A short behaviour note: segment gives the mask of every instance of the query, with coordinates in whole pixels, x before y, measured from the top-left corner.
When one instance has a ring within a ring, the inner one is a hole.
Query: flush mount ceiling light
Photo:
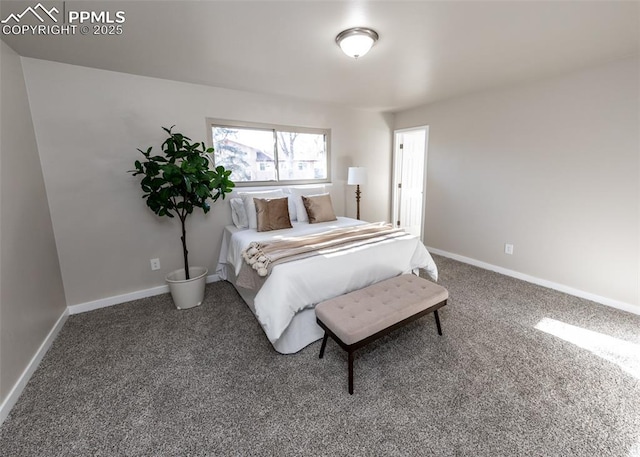
[[[338,34],[336,38],[336,42],[347,56],[357,59],[367,53],[379,38],[379,35],[374,30],[367,28],[355,27],[343,31]]]

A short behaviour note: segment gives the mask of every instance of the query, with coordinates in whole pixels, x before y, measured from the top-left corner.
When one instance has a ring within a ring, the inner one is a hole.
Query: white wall
[[[639,63],[637,58],[630,58],[565,76],[463,97],[397,113],[396,128],[430,125],[425,240],[430,246],[563,285],[636,307],[640,305],[639,293],[640,227]],[[514,256],[503,254],[505,241],[515,245]]]
[[[354,123],[354,133],[358,135],[359,147],[355,149],[349,160],[351,166],[362,166],[366,168],[367,176],[367,183],[361,186],[361,219],[369,221],[391,221],[391,193],[392,177],[390,171],[392,167],[392,149],[393,143],[392,134],[394,118],[392,114],[361,116],[352,119]],[[347,215],[356,218],[355,186],[346,186]],[[342,179],[346,180],[347,168],[343,167],[344,173]]]
[[[39,349],[66,311],[65,299],[45,189],[20,58],[10,47],[1,41],[1,86],[0,185],[0,403],[0,424],[11,406],[6,402],[15,402],[17,398],[8,398],[11,391],[37,354]]]
[[[177,125],[176,129],[198,141],[206,140],[206,117],[325,128],[332,129],[333,195],[336,213],[354,216],[352,197],[345,198],[346,167],[353,165],[354,157],[388,157],[391,135],[388,121],[384,115],[275,97],[105,71],[25,58],[23,63],[42,164],[68,304],[74,305],[163,285],[166,273],[182,266],[179,226],[177,221],[157,218],[145,205],[138,179],[126,173],[140,156],[136,149],[153,145],[157,151],[164,138],[163,126]],[[213,273],[217,262],[223,226],[231,222],[228,203],[217,202],[208,215],[196,214],[187,222],[191,265],[205,265]],[[381,209],[369,201],[364,216],[371,219],[387,218],[389,200],[385,200]],[[151,272],[149,258],[160,258],[162,270]]]

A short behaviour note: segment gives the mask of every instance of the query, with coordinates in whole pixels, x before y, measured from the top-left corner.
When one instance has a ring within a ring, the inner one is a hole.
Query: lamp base
[[[360,199],[361,193],[359,185],[359,183],[356,187],[356,193],[355,191],[356,197],[357,209],[357,213],[356,217],[359,221],[360,219]]]

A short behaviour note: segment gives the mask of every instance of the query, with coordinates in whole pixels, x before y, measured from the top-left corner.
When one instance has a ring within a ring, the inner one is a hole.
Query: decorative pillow
[[[238,197],[242,198],[246,213],[249,227],[255,229],[257,228],[256,208],[254,202],[254,198],[281,198],[286,196],[281,189],[271,191],[247,192],[238,193]]]
[[[317,187],[297,188],[290,188],[289,191],[291,196],[290,209],[290,214],[292,211],[292,206],[296,216],[292,216],[292,220],[296,220],[299,222],[306,222],[309,220],[301,196],[307,196],[318,195],[326,193],[326,189],[325,186],[315,186]]]
[[[315,196],[301,196],[310,223],[317,223],[337,220],[333,209],[330,195],[328,193]]]
[[[235,226],[239,228],[247,228],[249,225],[245,209],[244,204],[241,198],[230,198],[231,211],[232,219]]]
[[[288,204],[288,197],[283,198],[269,199],[254,198],[256,208],[257,220],[257,231],[259,232],[283,229],[288,228],[292,228],[291,222],[289,217]]]

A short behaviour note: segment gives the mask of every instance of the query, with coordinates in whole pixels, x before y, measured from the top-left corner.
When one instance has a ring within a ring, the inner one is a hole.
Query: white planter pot
[[[186,277],[184,268],[169,273],[166,278],[175,306],[179,309],[186,309],[198,306],[202,303],[204,297],[206,281],[208,270],[203,267],[189,267],[190,279],[186,281]]]

